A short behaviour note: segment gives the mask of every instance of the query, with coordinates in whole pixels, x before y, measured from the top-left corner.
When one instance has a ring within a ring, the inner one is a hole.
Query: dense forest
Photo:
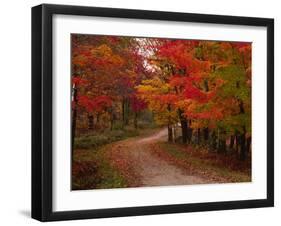
[[[251,156],[251,43],[220,41],[186,40],[171,39],[88,35],[79,34],[71,34],[72,58],[72,131],[73,151],[83,148],[92,142],[92,147],[96,147],[102,138],[101,134],[107,134],[103,139],[101,145],[130,136],[139,135],[139,131],[148,128],[167,128],[167,142],[196,147],[203,147],[210,152],[220,155],[229,155],[236,161],[244,161]],[[97,140],[93,142],[86,138],[92,135],[97,135]],[[116,135],[115,130],[127,132]]]

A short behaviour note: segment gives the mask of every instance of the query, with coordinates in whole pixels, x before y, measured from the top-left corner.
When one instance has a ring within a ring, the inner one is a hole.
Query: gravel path
[[[110,157],[113,162],[118,163],[122,167],[117,167],[122,171],[128,171],[123,173],[126,176],[131,178],[127,179],[134,182],[129,186],[150,186],[173,185],[178,185],[197,184],[208,183],[205,179],[199,176],[190,175],[178,167],[169,163],[153,154],[152,145],[160,141],[163,141],[167,139],[167,129],[162,129],[147,137],[138,137],[121,141],[116,143],[111,146]]]

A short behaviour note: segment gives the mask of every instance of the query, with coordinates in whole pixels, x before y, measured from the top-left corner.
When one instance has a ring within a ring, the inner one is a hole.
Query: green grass
[[[247,182],[251,181],[251,176],[249,173],[240,171],[233,170],[228,167],[227,162],[225,162],[225,165],[221,164],[218,164],[218,163],[217,159],[200,157],[200,155],[192,153],[193,152],[184,151],[181,146],[178,145],[165,142],[166,143],[159,143],[161,149],[167,152],[170,156],[178,161],[182,162],[182,165],[186,164],[184,163],[189,163],[193,167],[200,170],[201,171],[211,172],[214,174],[218,175],[219,177],[226,178],[232,182]],[[200,150],[195,150],[196,152],[200,152]],[[203,155],[207,156],[206,153]],[[223,162],[223,160],[220,161]],[[220,157],[219,155],[218,158]]]
[[[133,129],[125,129],[123,130],[119,129],[117,130],[107,131],[99,133],[93,134],[89,134],[81,136],[75,139],[74,145],[74,149],[97,149],[102,146],[111,143],[131,137],[134,137],[139,135],[141,133],[137,130]]]
[[[97,134],[89,134],[81,136],[75,139],[74,148],[74,152],[72,170],[72,190],[98,189],[115,188],[127,187],[127,183],[125,179],[118,170],[112,167],[109,161],[107,154],[107,150],[108,146],[104,146],[117,141],[126,139],[132,137],[146,135],[151,133],[156,130],[152,128],[139,129],[137,130],[131,127],[128,127],[122,130],[115,128],[115,130],[105,132]]]
[[[113,129],[114,130],[106,130],[102,132],[100,131],[94,131],[90,133],[86,134],[80,136],[75,138],[74,143],[74,149],[92,149],[96,150],[100,148],[101,146],[132,137],[140,136],[151,133],[154,129],[157,129],[157,126],[155,124],[151,123],[150,124],[141,122],[139,123],[139,127],[140,128],[136,129],[132,126],[126,126],[124,129],[120,123],[116,123]]]
[[[109,188],[115,188],[126,187],[126,181],[118,171],[111,166],[106,156],[106,152],[102,148],[94,151],[92,150],[76,150],[74,153],[74,157],[72,175],[72,189],[75,190]]]

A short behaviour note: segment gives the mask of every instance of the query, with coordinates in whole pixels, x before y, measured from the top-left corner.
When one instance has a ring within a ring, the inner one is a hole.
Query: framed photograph
[[[32,217],[41,221],[49,221],[172,213],[266,207],[274,206],[274,19],[152,11],[43,4],[32,8]]]

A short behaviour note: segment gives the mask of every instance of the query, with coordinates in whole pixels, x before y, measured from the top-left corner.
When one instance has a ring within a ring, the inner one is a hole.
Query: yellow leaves
[[[108,46],[105,44],[103,44],[91,50],[91,52],[94,56],[99,57],[110,57],[112,54],[112,49]]]
[[[117,69],[121,67],[125,64],[125,60],[119,55],[113,52],[111,48],[107,45],[105,44],[101,44],[103,45],[95,46],[97,47],[93,46],[84,45],[80,47],[79,52],[78,49],[74,55],[73,53],[72,62],[73,64],[84,69],[85,70],[90,67],[94,67],[96,69],[98,68],[106,70],[111,69]]]
[[[179,100],[176,104],[176,106],[180,109],[185,110],[183,109],[188,109],[190,106],[191,104],[192,106],[193,102],[191,99],[182,99],[184,100]]]
[[[128,77],[133,80],[135,80],[137,77],[137,73],[136,73],[132,70],[126,69],[125,72],[127,77]]]
[[[193,129],[203,128],[202,127],[202,126],[199,120],[195,120],[197,121],[192,121],[191,126],[189,126]]]
[[[177,109],[174,104],[176,95],[172,94],[170,84],[166,83],[158,78],[154,78],[147,80],[143,80],[141,85],[137,86],[138,95],[141,99],[145,100],[148,105],[148,107],[151,111],[155,113],[154,118],[157,124],[162,125],[170,124],[172,123],[176,123],[178,119]]]
[[[91,49],[91,51],[90,51],[93,58],[98,62],[100,62],[100,64],[104,63],[106,66],[110,67],[115,66],[113,67],[119,66],[119,67],[124,65],[124,61],[122,57],[119,55],[114,53],[111,48],[107,45],[105,44],[103,44],[99,46]]]
[[[142,81],[142,85],[140,85],[136,88],[141,92],[151,92],[157,94],[164,94],[169,92],[171,87],[170,86],[169,84],[164,82],[157,77],[152,79]]]
[[[153,111],[155,112],[154,117],[155,120],[158,125],[162,125],[173,124],[177,122],[178,120],[178,116],[177,111],[169,111],[166,109],[167,110],[159,111]]]
[[[182,101],[181,105],[181,109],[184,111],[186,116],[188,115],[189,116],[196,112],[198,106],[198,102],[193,100],[186,100],[188,101],[184,100],[186,101]]]
[[[156,77],[152,79],[143,80],[142,83],[142,84],[146,85],[150,85],[156,87],[161,87],[164,82],[162,81],[157,77]]]
[[[145,94],[154,93],[158,91],[158,88],[156,88],[150,85],[140,85],[136,87],[139,92]]]
[[[110,59],[109,60],[110,63],[112,64],[120,67],[124,65],[124,62],[123,58],[118,55],[112,55]]]
[[[166,84],[162,86],[161,89],[163,93],[168,93],[170,90],[170,85],[168,84]]]
[[[158,78],[154,78],[147,80],[143,80],[141,85],[136,86],[137,92],[138,90],[138,95],[141,99],[145,100],[148,104],[148,108],[153,111],[166,111],[167,105],[170,102],[164,102],[159,100],[160,97],[164,97],[169,94],[168,93],[170,89],[170,86],[162,81]]]
[[[72,64],[78,66],[78,67],[82,67],[86,65],[87,59],[85,56],[81,55],[76,55],[78,56],[73,56],[72,59]]]

